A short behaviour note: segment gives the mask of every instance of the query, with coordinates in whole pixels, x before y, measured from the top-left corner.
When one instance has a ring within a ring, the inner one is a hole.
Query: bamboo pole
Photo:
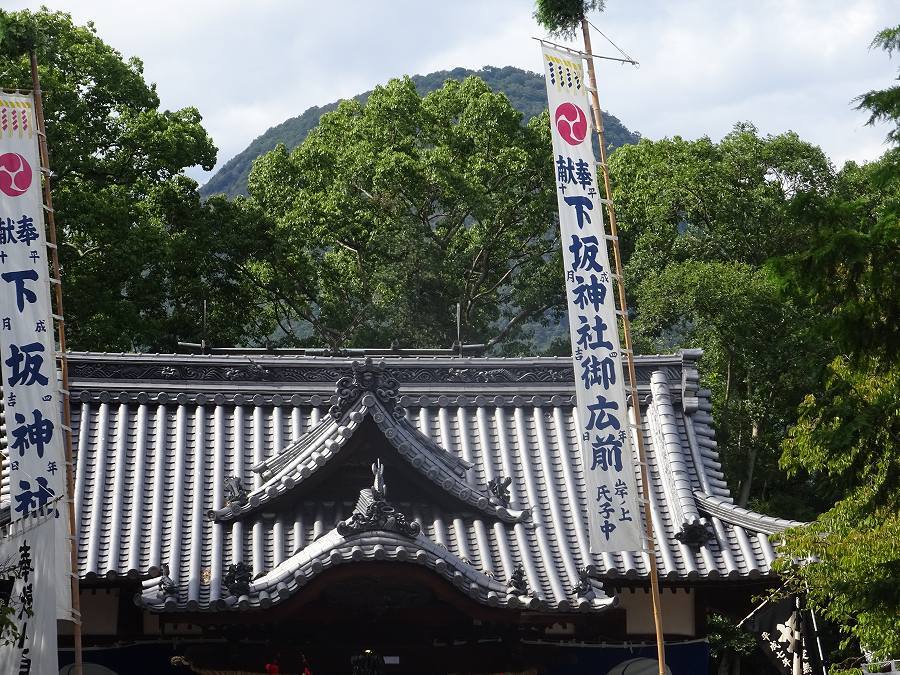
[[[652,604],[656,639],[659,675],[665,675],[666,668],[665,663],[664,638],[658,574],[656,559],[656,548],[651,509],[649,479],[642,429],[640,402],[638,395],[636,373],[624,284],[616,217],[612,196],[602,118],[593,59],[588,20],[583,16],[581,21],[588,72],[592,108],[600,151],[600,167],[602,172],[614,259],[618,299],[626,352],[631,400],[634,415],[643,494],[644,513],[649,563]]]
[[[58,355],[62,377],[62,411],[64,430],[64,445],[67,487],[67,500],[71,542],[70,552],[74,655],[74,675],[82,675],[82,639],[77,551],[77,534],[74,503],[75,485],[73,454],[71,409],[70,404],[67,355],[62,290],[55,218],[52,200],[47,139],[36,51],[32,48],[30,55],[32,86],[35,104],[35,113],[39,144],[39,151],[43,180],[43,197],[48,235],[54,291],[57,337],[59,346]]]

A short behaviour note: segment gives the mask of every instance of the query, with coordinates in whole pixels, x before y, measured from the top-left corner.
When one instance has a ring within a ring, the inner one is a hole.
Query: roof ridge
[[[806,524],[802,522],[765,515],[737,505],[724,498],[695,491],[694,496],[700,509],[729,523],[770,535],[778,533],[788,528],[801,526]]]
[[[667,376],[663,371],[655,371],[651,377],[651,391],[652,395],[647,417],[651,432],[658,437],[659,445],[666,457],[666,461],[659,461],[665,486],[677,516],[674,524],[682,530],[701,521],[693,497],[690,476],[681,443]]]

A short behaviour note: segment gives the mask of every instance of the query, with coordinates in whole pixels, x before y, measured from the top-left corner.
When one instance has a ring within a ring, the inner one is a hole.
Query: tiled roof
[[[624,552],[592,556],[588,548],[585,486],[579,447],[571,363],[568,359],[387,358],[384,367],[398,383],[393,402],[365,391],[335,413],[335,384],[351,372],[351,359],[323,357],[280,357],[72,354],[70,371],[77,456],[76,510],[79,529],[79,573],[88,579],[128,576],[145,580],[139,602],[155,610],[235,610],[264,607],[286,600],[327,568],[356,561],[393,560],[430,567],[477,601],[490,605],[548,611],[601,610],[611,603],[598,582],[647,577],[647,554]],[[638,376],[660,576],[669,580],[748,578],[770,574],[775,553],[767,535],[796,523],[755,514],[732,504],[717,455],[708,392],[698,388],[695,350],[674,355],[638,357]],[[456,505],[422,499],[393,504],[421,527],[416,537],[379,529],[341,536],[335,527],[352,514],[357,493],[322,502],[305,492],[305,481],[331,462],[340,465],[342,449],[369,417],[374,423],[366,433],[381,433],[408,466]],[[240,561],[252,567],[254,578],[244,594],[232,595],[223,583],[229,566]],[[246,503],[226,504],[224,481],[236,475],[247,489]],[[508,505],[489,490],[491,480],[512,477]],[[172,594],[159,591],[159,575],[168,564]],[[524,574],[525,588],[507,586],[519,567]],[[406,411],[395,416],[392,404]]]

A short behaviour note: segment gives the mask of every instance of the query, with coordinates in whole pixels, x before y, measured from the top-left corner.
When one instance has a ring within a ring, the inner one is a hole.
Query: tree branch
[[[500,342],[517,326],[535,314],[541,314],[552,307],[554,303],[549,303],[539,308],[523,309],[510,319],[504,327],[493,337],[486,342],[486,347],[489,348]]]

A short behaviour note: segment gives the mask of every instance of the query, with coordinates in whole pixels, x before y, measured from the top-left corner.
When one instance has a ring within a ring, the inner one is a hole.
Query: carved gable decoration
[[[419,523],[409,520],[387,500],[387,490],[383,475],[384,468],[379,458],[372,466],[374,478],[373,486],[360,491],[358,500],[354,511],[348,519],[339,523],[337,527],[338,533],[345,537],[365,531],[375,530],[396,532],[408,537],[414,538],[421,532]]]
[[[402,419],[405,415],[405,409],[398,404],[398,395],[399,381],[385,367],[384,363],[374,364],[371,358],[366,358],[363,364],[355,360],[351,365],[353,375],[341,377],[336,384],[336,401],[329,410],[330,415],[336,420],[341,419],[350,409],[354,407],[362,396],[367,393],[372,393],[391,415],[396,419]]]

